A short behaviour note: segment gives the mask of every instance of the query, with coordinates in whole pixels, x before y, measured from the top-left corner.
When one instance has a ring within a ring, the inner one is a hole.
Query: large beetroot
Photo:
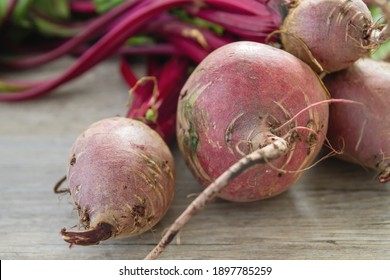
[[[301,171],[312,163],[323,143],[327,127],[328,108],[326,104],[308,110],[287,125],[282,125],[311,104],[327,99],[326,91],[318,78],[309,67],[298,59],[284,51],[262,44],[250,42],[237,42],[222,47],[207,57],[195,70],[183,88],[179,99],[177,128],[179,146],[191,170],[204,187],[209,185],[222,173],[246,154],[272,143],[276,137],[284,138],[289,142],[291,150],[287,155],[283,156],[269,164],[258,165],[236,179],[218,195],[222,198],[233,201],[252,201],[271,197],[284,191],[300,177]]]
[[[362,59],[346,70],[342,71],[326,76],[324,81],[333,98],[343,98],[353,100],[361,103],[361,106],[352,106],[348,104],[332,104],[330,107],[330,114],[329,129],[328,133],[331,144],[336,148],[342,149],[343,153],[338,156],[341,158],[359,164],[365,167],[372,168],[378,171],[378,179],[382,182],[386,182],[390,180],[390,115],[388,114],[390,106],[390,64],[386,62],[376,61],[369,59]]]
[[[63,229],[61,233],[64,240],[72,244],[83,245],[91,245],[112,237],[126,237],[140,234],[150,229],[163,217],[172,201],[175,183],[174,166],[173,158],[166,144],[156,132],[140,121],[119,117],[100,120],[93,124],[79,136],[73,146],[70,157],[67,176],[70,193],[80,217],[80,224],[85,230],[69,230]]]
[[[286,190],[300,177],[302,173],[314,160],[324,142],[328,121],[327,91],[317,76],[308,65],[285,51],[262,44],[242,41],[226,45],[213,52],[199,64],[186,83],[181,92],[178,108],[178,121],[177,126],[179,146],[192,172],[206,188],[185,210],[174,222],[154,249],[147,255],[146,259],[155,259],[171,241],[177,233],[190,218],[206,206],[215,196],[234,201],[252,201],[272,197]]]

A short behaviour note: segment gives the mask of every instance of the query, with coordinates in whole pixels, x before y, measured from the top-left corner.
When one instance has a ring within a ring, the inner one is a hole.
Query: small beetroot
[[[140,234],[152,228],[165,214],[173,198],[175,184],[174,163],[170,150],[160,136],[153,130],[142,122],[127,118],[115,117],[102,120],[93,124],[79,136],[73,146],[69,162],[67,177],[70,193],[80,217],[80,224],[85,230],[75,231],[63,229],[61,233],[64,240],[72,244],[81,245],[91,245],[112,237],[127,237]]]
[[[281,30],[281,37],[284,49],[298,57],[307,63],[317,72],[334,72],[346,68],[351,65],[360,58],[368,54],[372,50],[376,48],[390,37],[388,25],[384,26],[374,24],[370,11],[362,0],[299,0],[297,1],[288,1],[292,3],[288,15],[284,21]],[[390,13],[386,3],[380,6],[388,20]]]

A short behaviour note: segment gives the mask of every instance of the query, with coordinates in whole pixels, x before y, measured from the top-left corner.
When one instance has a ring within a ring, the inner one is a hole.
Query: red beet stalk
[[[172,8],[187,4],[194,4],[194,1],[188,0],[158,0],[160,1],[145,0],[139,5],[128,11],[128,15],[119,22],[106,34],[89,49],[72,65],[61,74],[55,78],[30,89],[19,92],[5,92],[0,95],[0,101],[13,101],[24,100],[44,95],[63,84],[77,77],[90,69],[103,60],[116,53],[126,40],[138,32],[156,16]],[[267,6],[256,1],[245,0],[241,1],[213,0],[206,0],[203,2],[212,6],[221,7],[228,9],[234,10],[241,13],[261,15],[267,10]],[[189,43],[182,39],[170,38],[175,45],[179,47]],[[201,56],[196,59],[200,59]]]
[[[121,59],[121,72],[123,77],[130,87],[134,89],[130,108],[126,117],[141,120],[159,133],[166,142],[169,142],[175,135],[176,111],[177,104],[180,91],[186,80],[189,74],[189,60],[183,57],[173,56],[157,70],[155,65],[156,57],[150,58],[155,62],[148,65],[151,65],[148,72],[150,78],[154,73],[158,85],[153,84],[151,80],[141,84],[137,84],[138,79],[125,59]],[[153,91],[157,85],[157,94]]]

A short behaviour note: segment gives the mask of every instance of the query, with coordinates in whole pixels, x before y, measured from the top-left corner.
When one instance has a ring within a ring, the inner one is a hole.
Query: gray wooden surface
[[[0,259],[141,259],[153,248],[164,230],[186,206],[192,199],[189,195],[199,192],[201,188],[187,169],[176,147],[172,147],[177,163],[177,191],[173,204],[166,217],[155,227],[154,232],[149,232],[139,237],[106,241],[97,246],[68,248],[58,233],[62,227],[69,227],[77,223],[77,216],[67,195],[55,195],[52,190],[53,184],[64,175],[70,146],[79,133],[91,123],[102,118],[126,114],[127,88],[119,76],[116,61],[112,60],[96,67],[87,74],[41,99],[19,103],[0,103]],[[187,224],[177,240],[162,254],[161,259],[390,259],[390,184],[382,185],[375,182],[373,173],[356,166],[346,164],[335,159],[331,159],[321,163],[306,173],[295,186],[278,197],[256,203],[240,204],[217,200]],[[1,73],[1,75],[16,78],[47,78],[69,64],[69,59],[17,76]]]

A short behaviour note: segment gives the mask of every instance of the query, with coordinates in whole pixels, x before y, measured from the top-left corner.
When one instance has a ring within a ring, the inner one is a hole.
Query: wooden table
[[[21,103],[0,103],[0,259],[142,259],[154,246],[163,232],[194,197],[188,196],[199,192],[201,188],[189,171],[176,147],[172,147],[177,163],[177,192],[171,208],[165,218],[152,231],[133,238],[106,241],[97,246],[69,248],[59,235],[60,228],[76,225],[78,220],[68,195],[54,195],[53,184],[64,175],[70,147],[74,140],[90,123],[106,117],[125,114],[128,89],[120,78],[117,68],[117,61],[112,60],[98,66],[87,74],[43,98]],[[319,164],[304,174],[303,178],[290,190],[277,197],[265,201],[243,204],[217,200],[187,224],[177,240],[161,255],[161,259],[390,259],[390,184],[380,185],[374,180],[375,174],[360,167],[344,163],[335,159],[331,159]],[[14,79],[29,78],[46,78],[64,68],[71,61],[67,59],[17,76],[6,74]]]

